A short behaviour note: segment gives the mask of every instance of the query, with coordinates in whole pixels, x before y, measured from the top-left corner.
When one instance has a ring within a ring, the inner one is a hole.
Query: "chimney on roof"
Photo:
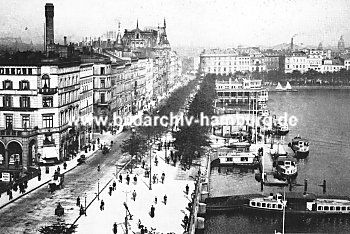
[[[293,38],[293,36],[291,39],[290,49],[292,53],[294,49]]]
[[[53,22],[54,14],[54,5],[51,3],[46,3],[45,8],[45,16],[46,20],[45,29],[45,38],[46,46],[54,44],[54,20]],[[47,48],[46,49],[47,51]]]
[[[67,38],[68,37],[64,36],[64,44],[66,47],[67,43]]]

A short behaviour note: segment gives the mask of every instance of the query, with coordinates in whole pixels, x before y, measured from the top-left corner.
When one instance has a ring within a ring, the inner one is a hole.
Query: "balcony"
[[[56,88],[39,88],[38,90],[40,94],[48,95],[52,95],[56,93],[57,93],[58,89]]]

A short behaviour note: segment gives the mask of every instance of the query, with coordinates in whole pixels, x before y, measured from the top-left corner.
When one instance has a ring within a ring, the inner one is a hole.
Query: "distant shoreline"
[[[350,89],[350,86],[292,86],[292,89],[297,90],[326,90],[324,89],[331,90],[346,90]],[[271,92],[273,92],[275,91],[275,87],[270,86],[266,88]]]

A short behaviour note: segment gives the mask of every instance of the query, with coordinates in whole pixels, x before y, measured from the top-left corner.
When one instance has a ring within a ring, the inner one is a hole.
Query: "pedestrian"
[[[154,199],[155,204],[157,204],[157,197],[155,197],[155,201]]]
[[[167,195],[164,195],[164,201],[163,201],[166,206],[167,200]]]
[[[117,234],[117,226],[116,221],[113,225],[113,233],[116,234]]]
[[[119,174],[119,182],[122,183],[122,176],[123,175]]]
[[[151,206],[151,210],[150,215],[152,219],[155,215],[155,209],[153,205]]]
[[[100,144],[100,138],[97,138],[97,143]]]
[[[65,171],[67,167],[67,163],[65,161],[63,165],[64,169]]]
[[[157,173],[156,175],[156,183],[158,183],[159,182],[158,175]]]
[[[158,160],[156,156],[155,158],[155,166],[159,165],[158,164]]]
[[[100,207],[101,212],[103,209],[104,211],[104,206],[105,204],[103,200],[101,200]]]
[[[163,185],[164,183],[165,175],[164,171],[161,176],[161,181]]]
[[[156,180],[156,175],[154,173],[152,179],[153,177],[153,184],[155,184]]]
[[[116,188],[116,183],[117,182],[113,181],[113,192]]]
[[[78,195],[76,202],[76,206],[78,206],[79,208],[80,204],[80,197]]]
[[[135,175],[133,179],[134,180],[134,184],[137,184],[137,176]]]
[[[185,190],[186,188],[186,193],[188,196],[189,191],[189,187],[187,183]]]
[[[85,214],[86,216],[85,211],[83,205],[80,205],[80,215],[81,215]]]
[[[13,199],[12,190],[8,190],[9,192],[8,191],[9,199],[10,200],[12,200]]]
[[[135,189],[132,194],[132,197],[135,202],[136,200],[136,194],[137,196]]]
[[[100,169],[100,164],[98,164],[97,170],[99,173]]]
[[[113,188],[110,184],[109,189],[109,194],[111,197],[113,189]]]
[[[187,227],[187,226],[189,219],[188,215],[186,213],[183,220],[183,221],[186,227]]]
[[[142,163],[142,168],[146,167],[145,166],[145,160],[143,160]]]
[[[58,166],[57,169],[57,173],[60,174],[60,166]]]
[[[127,185],[129,185],[130,179],[130,177],[128,173],[126,177]]]

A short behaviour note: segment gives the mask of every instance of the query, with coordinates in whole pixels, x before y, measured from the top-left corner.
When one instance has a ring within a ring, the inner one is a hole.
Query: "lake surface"
[[[308,191],[317,194],[322,194],[322,187],[319,186],[323,180],[327,180],[327,194],[334,195],[345,195],[350,196],[350,90],[300,90],[299,92],[283,93],[269,93],[268,107],[273,115],[282,116],[285,112],[289,116],[297,116],[298,122],[296,126],[291,126],[290,131],[285,140],[287,143],[297,134],[310,140],[310,155],[304,160],[299,160],[298,167],[298,176],[296,180],[297,184],[304,184],[304,179],[308,179]],[[207,217],[205,223],[205,233],[271,233],[282,230],[282,217],[263,217],[236,213],[238,214],[224,214]],[[260,193],[260,184],[256,181],[252,170],[213,168],[210,180],[211,184],[211,195],[216,196],[223,196],[235,194]],[[286,233],[296,232],[311,233],[350,233],[350,219],[314,219],[286,220]],[[265,187],[264,193],[283,191],[277,188]],[[295,186],[292,191],[303,191],[303,186]]]

